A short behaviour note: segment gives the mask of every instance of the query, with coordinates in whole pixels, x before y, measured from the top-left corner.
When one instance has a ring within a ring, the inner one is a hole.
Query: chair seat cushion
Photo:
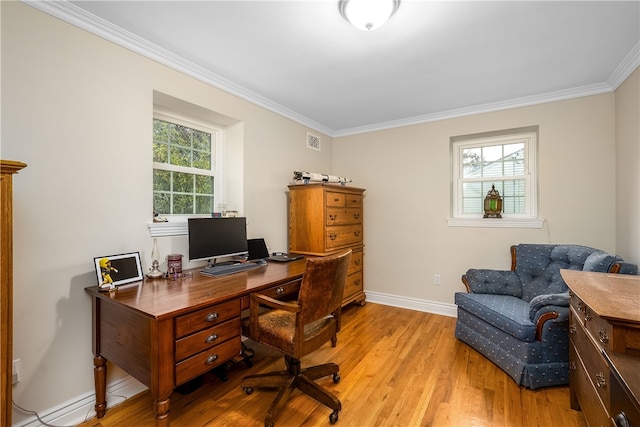
[[[471,294],[459,292],[455,294],[455,302],[461,310],[465,310],[486,322],[512,336],[522,341],[531,342],[535,340],[536,332],[536,325],[532,323],[529,317],[530,303],[517,297],[506,295],[476,294]]]
[[[296,324],[296,313],[283,310],[274,309],[261,314],[258,319],[260,334],[260,341],[267,344],[280,349],[286,353],[292,354],[294,347],[294,339]],[[312,338],[330,322],[335,320],[333,316],[328,316],[304,326],[304,340],[308,340]]]

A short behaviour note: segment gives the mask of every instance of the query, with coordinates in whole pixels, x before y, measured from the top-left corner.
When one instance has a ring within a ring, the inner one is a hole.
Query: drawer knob
[[[608,334],[606,330],[600,330],[598,334],[599,336],[599,341],[603,344],[607,344],[609,340]]]
[[[338,198],[334,198],[334,202],[336,202],[336,203],[340,201],[340,199]]]
[[[604,373],[602,372],[598,372],[596,375],[596,386],[599,388],[606,388],[606,377]]]
[[[620,413],[619,413],[613,418],[616,426],[619,427],[630,427],[631,425],[626,415],[622,410]]]
[[[329,235],[329,237],[332,241],[335,240],[336,240],[337,236],[338,235],[333,233]]]
[[[570,364],[570,370],[575,371],[577,368],[576,362],[575,361],[571,361]]]
[[[208,322],[212,322],[216,320],[218,317],[218,313],[216,312],[212,312],[207,315],[205,320]]]
[[[592,316],[590,310],[589,310],[585,308],[584,313],[585,313],[584,318],[585,322],[590,322],[588,321],[592,320]]]
[[[579,312],[583,312],[584,310],[584,304],[582,302],[578,302],[577,304],[577,308]]]
[[[214,333],[208,336],[205,341],[207,343],[211,343],[217,340],[218,339],[218,335]]]
[[[218,355],[217,354],[213,354],[208,357],[206,361],[206,364],[212,364],[218,359]]]
[[[279,287],[276,289],[276,293],[277,295],[281,295],[285,292],[283,287]]]

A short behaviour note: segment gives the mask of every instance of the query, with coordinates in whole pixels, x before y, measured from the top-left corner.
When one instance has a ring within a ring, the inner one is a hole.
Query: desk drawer
[[[176,364],[175,372],[176,380],[176,386],[184,383],[226,362],[239,354],[241,350],[241,338],[239,334],[236,334],[236,337],[221,344],[204,351]]]
[[[210,327],[214,325],[219,324],[234,317],[240,317],[240,300],[236,299],[225,303],[215,305],[187,314],[180,316],[176,318],[176,337],[180,338],[190,334]]]
[[[268,296],[272,298],[280,299],[286,296],[296,295],[296,299],[300,288],[301,280],[297,280],[290,282],[270,288],[258,293]]]
[[[326,234],[326,248],[327,250],[354,245],[361,244],[363,240],[362,229],[363,231],[362,224],[357,225],[335,226],[327,227]]]
[[[176,343],[176,361],[181,361],[191,356],[221,343],[239,335],[241,330],[240,317],[236,318],[177,340]]]

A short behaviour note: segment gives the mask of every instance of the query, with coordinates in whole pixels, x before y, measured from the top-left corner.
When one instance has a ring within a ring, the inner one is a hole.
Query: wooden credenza
[[[317,256],[326,256],[349,248],[353,251],[343,298],[343,306],[353,302],[365,304],[363,267],[364,263],[363,218],[363,189],[339,185],[320,183],[289,185],[289,252]]]
[[[16,161],[0,160],[0,167],[0,289],[0,374],[1,378],[0,391],[0,426],[12,426],[12,362],[13,340],[13,216],[12,185],[13,175],[28,165]]]
[[[562,270],[561,274],[571,291],[570,312],[570,402],[572,409],[581,409],[590,427],[609,426],[640,426],[640,276]]]

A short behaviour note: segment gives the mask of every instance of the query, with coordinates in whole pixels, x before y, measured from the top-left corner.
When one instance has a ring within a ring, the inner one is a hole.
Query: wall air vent
[[[321,151],[321,144],[320,137],[312,134],[311,133],[307,133],[307,148],[309,148],[317,151]]]

